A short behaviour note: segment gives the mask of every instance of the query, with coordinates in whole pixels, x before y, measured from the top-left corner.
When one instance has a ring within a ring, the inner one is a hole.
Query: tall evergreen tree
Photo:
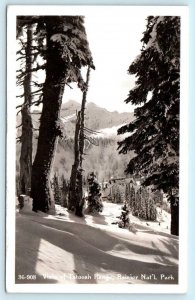
[[[39,26],[45,29],[45,33],[46,49],[45,54],[46,64],[45,68],[46,78],[43,89],[43,106],[41,115],[37,150],[32,169],[31,191],[31,195],[33,199],[33,210],[35,211],[40,210],[46,212],[49,208],[51,203],[52,197],[49,178],[52,165],[57,138],[61,133],[58,120],[64,91],[64,85],[73,82],[77,82],[79,87],[83,90],[85,90],[85,84],[82,78],[80,70],[84,66],[92,65],[92,58],[88,44],[85,30],[83,17],[77,16],[37,16],[32,17],[22,17],[23,24],[31,23],[35,23]]]
[[[119,216],[120,221],[118,223],[119,228],[124,228],[128,227],[130,223],[129,212],[129,207],[127,203],[125,202],[127,201],[125,201],[121,209],[122,210],[121,213],[120,218]]]
[[[53,182],[54,198],[55,204],[61,204],[61,197],[60,188],[58,175],[55,173],[53,178]]]
[[[77,115],[77,118],[75,127],[74,146],[74,162],[72,166],[71,174],[70,179],[69,197],[68,202],[68,209],[72,211],[75,209],[76,205],[79,201],[78,181],[79,165],[79,160],[80,156],[79,149],[79,136],[80,130],[81,116],[81,112],[79,111]]]
[[[24,98],[24,102],[21,109],[21,119],[22,131],[20,140],[21,142],[20,166],[20,193],[28,195],[30,194],[31,184],[32,159],[32,148],[33,130],[32,119],[30,111],[32,100],[32,71],[31,73],[33,61],[32,46],[33,37],[32,36],[32,25],[27,25],[26,30],[26,43],[23,44],[25,60],[25,75],[22,81],[23,88],[24,92],[23,96]]]
[[[17,141],[21,142],[20,165],[20,189],[19,193],[30,195],[31,185],[32,160],[33,142],[32,144],[33,136],[33,125],[32,118],[31,105],[39,105],[41,101],[42,95],[42,90],[43,84],[37,81],[34,76],[34,73],[45,68],[44,62],[40,65],[40,58],[44,58],[43,42],[44,36],[44,32],[38,29],[38,36],[37,33],[37,29],[33,22],[29,22],[29,20],[25,17],[17,16],[17,36],[18,45],[19,49],[16,54],[19,67],[17,71],[17,84],[24,92],[16,97],[20,98],[24,101],[21,105],[17,105],[16,109],[18,109],[17,114],[21,113],[21,124],[17,126],[17,128],[21,127],[21,136],[20,134],[20,130],[18,130],[18,134]],[[39,58],[39,63],[37,62],[37,58]]]
[[[135,208],[136,194],[135,187],[132,185],[130,188],[130,203],[131,213],[134,214]]]
[[[130,191],[131,190],[130,185],[129,183],[126,183],[125,188],[125,200],[128,206],[130,207],[130,206],[131,200],[130,202],[131,198]]]
[[[88,211],[89,213],[102,212],[103,208],[103,205],[101,197],[101,188],[99,183],[93,171],[89,176],[88,179],[89,194],[88,199]]]
[[[61,195],[61,204],[63,207],[67,207],[68,205],[68,198],[69,186],[67,181],[66,180],[64,176],[64,174],[62,174],[61,179],[60,193]]]
[[[131,135],[119,143],[119,153],[126,153],[131,150],[135,151],[135,157],[131,159],[126,169],[126,173],[132,173],[137,174],[143,178],[143,185],[154,185],[157,189],[161,189],[168,194],[171,205],[171,234],[179,235],[179,201],[178,197],[179,181],[179,108],[180,86],[180,17],[148,17],[147,27],[142,39],[143,45],[141,53],[133,63],[129,67],[129,73],[136,75],[136,86],[129,93],[126,103],[131,103],[138,106],[135,110],[135,120],[129,124],[122,127],[118,130],[119,135],[129,131]]]
[[[83,197],[83,163],[84,147],[85,137],[84,133],[85,121],[85,111],[87,98],[87,94],[89,85],[90,73],[90,67],[89,65],[87,69],[86,80],[86,88],[83,94],[81,106],[81,118],[80,123],[79,142],[79,156],[80,154],[79,161],[79,169],[78,176],[79,194],[79,198],[76,204],[76,212],[75,210],[76,215],[82,215],[83,205],[84,205],[84,201],[82,201]]]
[[[83,95],[81,105],[81,109],[78,113],[75,129],[74,150],[74,163],[73,163],[71,172],[70,181],[69,205],[69,209],[74,210],[75,210],[75,214],[80,216],[82,215],[83,205],[84,204],[82,200],[83,198],[83,168],[82,164],[83,160],[84,144],[85,134],[84,136],[85,116],[85,111],[87,96],[88,87],[89,83],[90,71],[91,66],[88,66],[87,70],[86,79],[86,87],[84,91],[83,90]]]

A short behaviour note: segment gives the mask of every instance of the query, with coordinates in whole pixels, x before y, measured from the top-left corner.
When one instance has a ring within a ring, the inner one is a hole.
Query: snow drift
[[[134,233],[112,224],[120,214],[121,205],[104,202],[104,209],[102,213],[98,215],[86,215],[85,218],[79,218],[69,212],[64,208],[56,205],[56,215],[53,216],[42,213],[34,213],[28,209],[22,212],[17,211],[16,216],[16,283],[76,284],[76,283],[83,284],[114,284],[118,283],[131,284],[174,284],[178,283],[178,241],[177,237],[167,234],[169,233],[157,231],[158,225],[147,224],[134,219],[136,230]]]

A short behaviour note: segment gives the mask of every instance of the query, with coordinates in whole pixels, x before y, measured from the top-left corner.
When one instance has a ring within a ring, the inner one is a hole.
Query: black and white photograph
[[[186,238],[187,182],[186,161],[187,131],[186,125],[187,109],[187,54],[188,50],[187,7],[82,6],[8,6],[7,71],[8,75],[7,96],[7,280],[7,292],[114,292],[118,293],[169,292],[180,293],[186,290]]]

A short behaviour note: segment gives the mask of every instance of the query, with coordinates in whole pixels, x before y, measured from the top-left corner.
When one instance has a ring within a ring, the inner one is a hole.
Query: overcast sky
[[[107,13],[99,15],[87,15],[85,18],[85,26],[89,43],[96,69],[95,71],[91,70],[91,75],[87,100],[89,102],[93,102],[100,106],[112,111],[116,110],[120,112],[129,111],[133,111],[133,107],[129,104],[124,103],[129,91],[134,85],[134,77],[126,73],[129,66],[140,52],[142,34],[145,30],[146,20],[147,15],[144,17],[131,12],[129,15],[122,16],[114,14],[108,14],[108,10]],[[63,98],[63,103],[71,99],[72,100],[81,101],[82,95],[78,88],[73,84],[74,90],[67,87]]]

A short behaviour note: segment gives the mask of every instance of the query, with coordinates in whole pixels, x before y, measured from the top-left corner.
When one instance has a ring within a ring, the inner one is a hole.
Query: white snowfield
[[[36,213],[32,212],[30,203],[25,209],[16,212],[16,283],[77,284],[141,284],[174,284],[178,283],[178,239],[162,230],[158,222],[144,222],[134,217],[134,230],[132,232],[127,229],[121,229],[116,225],[110,224],[117,221],[121,211],[121,205],[107,202],[104,202],[104,209],[102,213],[98,215],[87,215],[83,218],[78,218],[73,213],[68,213],[66,209],[56,205],[56,215],[48,215],[40,212]],[[162,223],[166,222],[161,219]]]
[[[117,136],[117,134],[118,129],[127,124],[124,123],[116,126],[114,126],[101,129],[98,130],[97,133],[89,135],[95,138],[107,138],[116,137],[116,135],[120,140],[120,136]],[[130,135],[130,133],[124,133],[122,136],[122,138],[124,138]]]

